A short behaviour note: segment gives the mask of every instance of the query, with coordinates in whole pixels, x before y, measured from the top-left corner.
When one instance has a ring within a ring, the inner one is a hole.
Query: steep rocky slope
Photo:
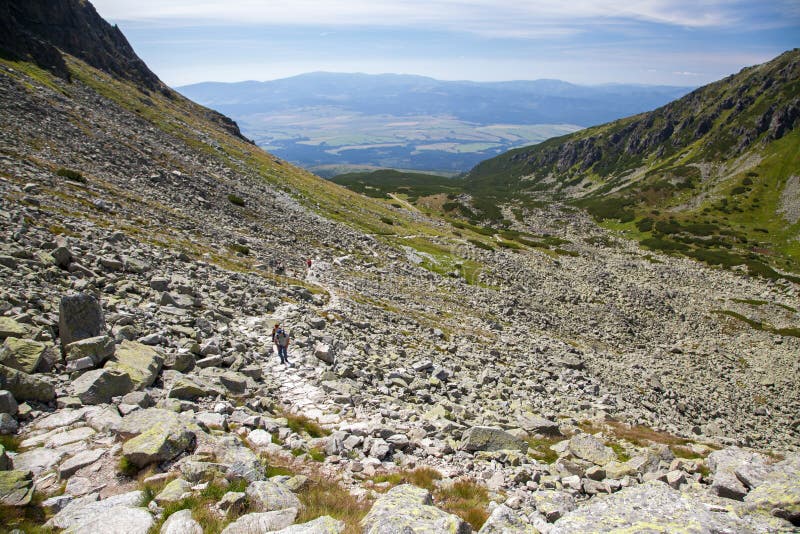
[[[235,135],[208,111],[170,92],[156,91],[65,53],[66,78],[24,61],[0,61],[0,338],[0,431],[5,436],[0,454],[1,529],[46,524],[53,530],[142,532],[186,528],[243,532],[257,527],[290,532],[385,531],[380,528],[468,531],[485,523],[482,532],[580,531],[578,525],[604,518],[621,526],[679,516],[702,532],[788,531],[797,519],[798,377],[798,287],[787,280],[768,281],[639,250],[576,212],[555,206],[531,210],[513,234],[489,236],[480,229],[429,218],[409,206],[361,197],[276,160]],[[294,339],[287,368],[273,356],[268,334],[276,320],[289,327]]]
[[[496,205],[508,202],[524,204],[532,198],[567,199],[589,210],[598,220],[618,220],[648,248],[679,252],[712,264],[745,265],[753,272],[770,272],[766,264],[784,272],[800,272],[799,224],[786,205],[795,205],[792,185],[800,171],[800,50],[791,50],[767,63],[744,69],[739,73],[699,89],[659,109],[528,147],[514,150],[478,165],[467,176],[465,188],[476,196],[475,205],[490,217],[499,217]]]

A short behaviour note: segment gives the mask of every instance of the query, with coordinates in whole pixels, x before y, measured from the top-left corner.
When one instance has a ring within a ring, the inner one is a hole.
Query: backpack
[[[275,332],[275,342],[281,346],[285,346],[288,344],[289,336],[287,332],[284,329],[280,329]]]

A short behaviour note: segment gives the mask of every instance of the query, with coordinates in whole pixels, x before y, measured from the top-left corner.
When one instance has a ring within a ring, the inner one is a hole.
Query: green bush
[[[523,249],[521,245],[512,241],[510,241],[500,240],[499,242],[498,240],[498,245],[502,248],[504,248],[514,250],[518,250]]]
[[[636,225],[637,229],[641,232],[648,232],[652,230],[654,225],[654,222],[652,218],[646,217],[637,222]]]
[[[246,246],[238,244],[239,243],[235,243],[227,245],[228,248],[234,252],[239,253],[245,255],[249,255],[250,253],[250,248]]]
[[[239,206],[245,206],[245,201],[240,197],[234,194],[229,194],[228,193],[227,198],[232,204]]]
[[[65,168],[59,168],[56,172],[57,175],[68,179],[74,181],[82,183],[86,183],[86,178],[80,172],[73,170]]]
[[[384,216],[380,217],[380,219],[383,223],[391,226],[395,224],[395,222],[391,219],[387,217],[383,217]]]
[[[495,249],[491,245],[475,239],[468,239],[468,242],[473,245],[479,248],[486,250],[492,251]]]

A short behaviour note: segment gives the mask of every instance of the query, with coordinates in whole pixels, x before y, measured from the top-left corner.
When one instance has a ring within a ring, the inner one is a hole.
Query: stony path
[[[337,424],[342,420],[338,413],[341,409],[322,388],[312,382],[318,371],[312,366],[305,363],[309,358],[313,358],[308,349],[290,348],[290,367],[280,364],[273,346],[269,358],[261,364],[265,381],[279,384],[279,396],[281,404],[290,408],[292,412],[314,419],[323,424]],[[266,316],[253,316],[245,317],[231,324],[231,328],[248,338],[264,346],[271,345],[269,334],[275,321],[282,320],[294,307],[289,304],[283,304],[273,314]]]
[[[323,261],[317,261],[312,263],[311,268],[307,270],[306,277],[306,281],[317,285],[323,288],[329,295],[329,299],[322,311],[327,311],[339,309],[341,300],[337,292],[337,289],[325,281],[326,275],[330,268],[330,263]]]

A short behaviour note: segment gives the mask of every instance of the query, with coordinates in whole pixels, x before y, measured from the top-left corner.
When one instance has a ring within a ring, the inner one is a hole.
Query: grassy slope
[[[757,264],[771,265],[774,269],[800,272],[800,224],[787,221],[778,213],[784,188],[789,177],[800,174],[800,131],[781,132],[775,141],[774,117],[795,104],[800,90],[800,49],[785,54],[769,63],[749,69],[698,90],[654,112],[642,114],[547,141],[536,146],[514,150],[476,166],[466,178],[465,189],[475,196],[474,204],[488,220],[499,218],[498,204],[528,204],[534,199],[552,198],[572,202],[584,208],[608,226],[617,227],[655,249],[670,250],[727,267],[750,263],[750,269],[773,275]],[[676,230],[669,222],[676,221],[681,229],[676,232],[662,230]]]
[[[330,180],[335,183],[344,186],[353,191],[375,198],[389,198],[389,193],[407,194],[412,201],[419,197],[443,193],[458,193],[461,189],[461,181],[436,175],[411,172],[402,172],[394,170],[379,170],[372,172],[360,172],[337,175]]]

